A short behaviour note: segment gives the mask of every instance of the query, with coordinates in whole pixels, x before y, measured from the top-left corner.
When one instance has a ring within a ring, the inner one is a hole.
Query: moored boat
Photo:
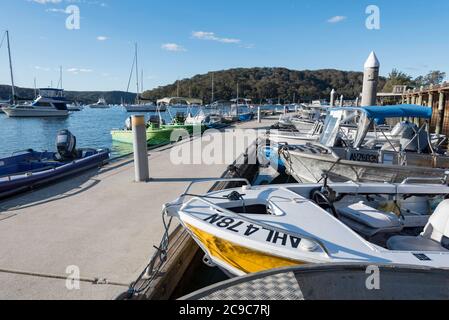
[[[159,116],[152,116],[147,124],[147,128],[146,132],[147,144],[151,146],[166,144],[176,142],[187,135],[191,135],[197,132],[201,133],[205,130],[205,125],[188,125],[180,123],[176,123],[166,125],[162,123]],[[129,118],[124,129],[120,130],[112,130],[111,133],[113,141],[128,144],[133,144],[133,135],[131,123],[131,119]]]
[[[98,102],[90,105],[89,107],[93,109],[109,109],[110,107],[111,106],[107,104],[105,99],[102,97],[100,98],[99,98]]]
[[[39,89],[39,95],[31,104],[18,104],[3,108],[8,117],[67,117],[69,113],[67,106],[69,102],[64,96],[62,89],[47,88]]]
[[[417,179],[405,181],[401,184],[375,183],[350,183],[328,184],[326,178],[324,184],[302,184],[272,186],[250,186],[248,182],[241,188],[231,189],[200,195],[192,195],[189,191],[192,185],[175,201],[164,206],[167,216],[177,217],[206,255],[204,260],[211,266],[217,266],[233,277],[284,267],[314,264],[356,263],[418,266],[449,269],[448,218],[449,201],[445,200],[449,194],[447,176],[439,180]]]
[[[409,177],[440,177],[449,167],[449,157],[439,147],[438,138],[432,137],[426,128],[427,123],[420,127],[407,121],[400,122],[394,129],[389,132],[382,129],[376,129],[377,125],[383,123],[385,119],[412,118],[430,119],[432,115],[432,109],[427,107],[408,105],[392,106],[351,108],[334,108],[329,114],[319,141],[306,144],[290,145],[285,147],[280,154],[287,166],[289,173],[299,181],[316,182],[320,180],[323,173],[327,173],[332,181],[336,182],[353,181],[399,182]],[[343,132],[340,127],[347,122],[353,123],[356,119],[357,125]]]
[[[109,149],[76,149],[76,138],[67,130],[63,130],[58,133],[57,142],[57,152],[40,152],[29,150],[7,158],[0,159],[0,199],[23,191],[29,190],[44,184],[103,165],[109,158]]]

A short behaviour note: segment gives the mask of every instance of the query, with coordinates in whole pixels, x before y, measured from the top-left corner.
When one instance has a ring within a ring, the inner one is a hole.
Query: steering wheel
[[[312,200],[319,206],[331,214],[336,218],[339,219],[339,215],[335,207],[328,197],[320,190],[314,190],[312,194]]]

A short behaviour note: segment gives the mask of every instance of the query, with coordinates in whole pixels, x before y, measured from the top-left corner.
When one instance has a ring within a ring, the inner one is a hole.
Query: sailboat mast
[[[35,76],[34,81],[34,97],[36,100],[37,96],[37,81]]]
[[[136,100],[139,105],[139,79],[138,62],[138,46],[136,42],[135,47],[135,51],[136,69],[136,77],[137,91],[137,95]]]
[[[211,105],[214,101],[214,73],[212,73],[212,90]]]
[[[141,93],[145,92],[144,91],[144,79],[143,81],[144,75],[144,71],[142,68],[141,73]]]
[[[9,57],[10,73],[11,81],[12,99],[12,103],[14,106],[15,102],[15,86],[14,81],[13,70],[10,45],[9,31],[7,30],[6,29],[7,41],[8,53]]]
[[[63,87],[63,70],[61,65],[60,67],[60,86],[61,86],[60,88],[62,91]],[[61,94],[62,96],[62,93]]]

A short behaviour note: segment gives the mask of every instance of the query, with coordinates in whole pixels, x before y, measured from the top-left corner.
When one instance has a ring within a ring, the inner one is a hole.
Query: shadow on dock
[[[85,172],[79,176],[69,177],[46,186],[40,187],[38,189],[26,192],[1,201],[0,204],[0,221],[10,218],[15,215],[10,213],[16,211],[49,203],[63,199],[75,196],[88,191],[100,183],[100,180],[95,179],[101,169],[97,168]]]

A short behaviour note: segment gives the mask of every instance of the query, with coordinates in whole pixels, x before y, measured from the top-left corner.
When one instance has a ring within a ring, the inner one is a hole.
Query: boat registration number
[[[378,154],[359,152],[351,152],[349,155],[349,160],[352,161],[363,162],[374,163],[378,163],[379,161],[379,156]]]
[[[244,237],[250,237],[254,238],[256,235],[260,235],[261,239],[262,239],[268,243],[296,249],[298,248],[300,244],[302,239],[297,237],[273,230],[237,219],[217,214],[207,217],[204,221],[219,228],[242,235]]]

